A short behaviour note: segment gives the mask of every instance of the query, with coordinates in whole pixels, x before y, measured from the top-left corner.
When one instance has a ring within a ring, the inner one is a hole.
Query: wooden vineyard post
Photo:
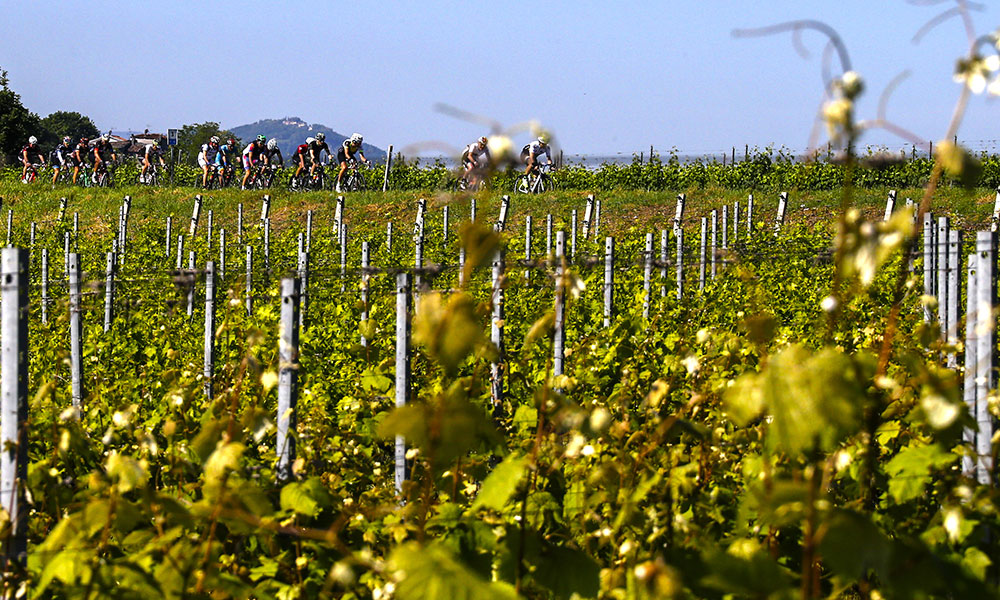
[[[729,214],[728,205],[723,205],[721,219],[721,246],[722,250],[728,250],[728,230]]]
[[[64,259],[65,275],[68,281],[69,276],[70,252],[70,235],[68,231],[64,235]]]
[[[35,247],[36,242],[37,226],[36,222],[32,221],[30,224],[29,237],[29,265],[33,263],[33,254]]]
[[[79,212],[73,212],[73,236],[74,242],[77,242],[79,237]]]
[[[395,368],[395,385],[396,391],[395,400],[397,408],[405,406],[409,400],[410,390],[410,330],[411,326],[410,303],[410,275],[406,273],[398,273],[396,280],[396,345]],[[409,477],[406,455],[406,442],[402,436],[396,436],[394,458],[395,466],[394,471],[396,494],[402,495],[403,482]]]
[[[189,226],[189,232],[188,236],[192,238],[194,237],[196,232],[200,215],[202,204],[202,196],[199,194],[195,196],[194,206]]]
[[[180,235],[179,233],[177,243],[177,252],[175,270],[181,270],[183,267],[184,238],[184,237],[181,233]]]
[[[553,375],[558,376],[564,374],[565,338],[565,283],[564,262],[565,232],[559,231],[556,238],[556,245],[555,262],[556,266],[555,277],[554,329],[553,350]]]
[[[1000,186],[998,186],[995,191],[995,196],[994,207],[992,216],[991,221],[991,231],[994,232],[998,231],[998,227],[1000,227]]]
[[[645,244],[643,256],[644,265],[643,274],[643,318],[648,319],[650,314],[651,286],[653,247],[653,233],[647,233],[645,239]]]
[[[41,324],[47,324],[48,320],[48,305],[49,301],[48,296],[49,266],[48,248],[42,248],[41,253],[41,308]]]
[[[604,277],[603,298],[603,324],[605,328],[610,327],[614,314],[614,237],[607,237],[605,241]]]
[[[442,213],[442,242],[447,245],[449,230],[449,206],[444,206]]]
[[[225,280],[226,266],[226,231],[224,228],[220,228],[219,233],[219,279],[220,283]]]
[[[382,190],[384,192],[388,191],[389,174],[391,167],[393,146],[394,145],[390,144],[387,150],[386,161],[384,169],[384,176]]]
[[[264,256],[264,265],[265,281],[270,282],[270,221],[268,219],[263,222],[264,244],[263,252]]]
[[[251,245],[246,245],[246,258],[245,263],[246,269],[245,292],[245,305],[248,317],[251,317],[253,313],[252,277],[253,269],[253,249]]]
[[[110,331],[113,318],[114,290],[114,280],[116,256],[114,252],[108,252],[106,256],[106,275],[105,298],[105,305],[103,331],[106,333]]]
[[[166,222],[165,247],[165,256],[169,259],[171,255],[172,217],[168,215]]]
[[[897,194],[896,190],[890,190],[887,197],[886,206],[884,214],[883,221],[889,221],[895,209],[895,206]]]
[[[369,242],[363,241],[361,248],[361,274],[360,297],[362,307],[361,310],[361,321],[367,321],[369,317],[369,279],[370,257]],[[360,342],[362,346],[367,347],[369,341],[362,333]]]
[[[311,209],[307,211],[307,217],[305,237],[305,252],[311,252],[311,243],[313,223],[313,210]]]
[[[340,239],[340,269],[341,289],[341,293],[345,292],[346,288],[346,274],[347,252],[347,227],[346,223],[341,224]],[[305,293],[303,288],[302,294]]]
[[[237,244],[241,246],[243,245],[243,202],[238,203],[237,210]]]
[[[947,216],[938,218],[937,228],[935,240],[936,244],[935,248],[936,284],[936,292],[938,303],[938,322],[940,327],[942,339],[947,339],[947,309],[949,300],[948,295],[947,274],[948,264],[947,247],[950,225],[950,220]]]
[[[945,341],[951,346],[956,346],[959,341],[959,314],[961,271],[961,258],[962,236],[961,231],[953,229],[949,231],[947,250],[948,255],[947,270],[947,295],[949,300],[946,315],[947,324]],[[947,356],[947,366],[954,369],[958,366],[956,354],[951,351]]]
[[[215,263],[208,260],[205,271],[205,304],[204,327],[204,359],[203,366],[204,394],[207,399],[212,399],[214,395],[214,365],[215,359],[214,344],[215,322]]]
[[[492,308],[491,317],[491,341],[497,349],[497,360],[491,363],[490,369],[491,377],[491,391],[495,415],[502,409],[504,399],[505,387],[504,344],[503,340],[504,322],[504,294],[503,289],[504,255],[503,250],[498,248],[494,256],[491,275],[492,293],[491,304]]]
[[[587,196],[587,199],[583,223],[583,239],[585,240],[589,239],[594,207],[594,197],[592,194]]]
[[[525,252],[524,257],[527,264],[524,273],[524,280],[529,282],[531,270],[530,262],[532,258],[532,216],[528,214],[525,218]]]
[[[717,271],[717,249],[718,227],[718,215],[717,210],[713,209],[711,213],[711,227],[710,250],[710,275],[712,280],[716,279]]]
[[[784,223],[787,207],[788,192],[780,192],[779,199],[774,228],[776,236],[779,233]]]
[[[978,343],[976,336],[978,321],[976,308],[978,300],[977,252],[973,251],[967,258],[967,289],[964,368],[963,391],[963,399],[967,406],[969,414],[975,420],[977,416],[977,353]],[[962,473],[968,477],[974,477],[978,461],[970,456],[965,456],[962,462]],[[966,427],[963,432],[963,438],[973,450],[977,449],[976,437],[977,433],[973,427]]]
[[[699,291],[704,291],[706,276],[707,232],[708,225],[706,217],[701,217],[701,230],[699,252]]]
[[[682,193],[677,195],[677,200],[674,219],[673,222],[673,227],[675,231],[679,230],[682,227],[683,217],[686,201],[686,195]]]
[[[59,209],[57,218],[57,222],[62,223],[65,217],[66,212],[68,207],[68,202],[66,197],[61,197],[59,201]]]
[[[306,327],[306,316],[308,300],[308,274],[309,256],[307,252],[303,251],[298,254],[297,274],[299,281],[299,317],[298,326],[300,330],[304,331]],[[343,290],[343,282],[342,284],[342,292]]]
[[[601,210],[602,205],[600,199],[596,199],[595,201],[594,224],[593,231],[595,239],[599,239],[601,220],[602,215]]]
[[[299,280],[295,278],[286,278],[281,280],[281,310],[280,323],[278,396],[276,452],[278,456],[277,475],[279,483],[290,481],[294,476],[293,467],[296,456],[296,441],[295,437],[298,388],[299,332],[298,328],[299,288]]]
[[[733,244],[737,243],[738,239],[738,233],[740,217],[740,205],[739,201],[735,201],[733,207],[733,213],[732,222],[733,224],[732,241]]]
[[[475,223],[477,216],[477,202],[475,198],[470,198],[470,221]]]
[[[668,257],[669,247],[668,230],[664,229],[660,231],[660,278],[661,282],[660,289],[660,294],[661,298],[667,298],[667,288],[666,283],[668,275]]]
[[[6,247],[1,254],[3,289],[0,298],[0,371],[3,375],[0,379],[0,503],[10,517],[10,532],[7,539],[7,560],[22,565],[26,562],[28,513],[24,489],[27,482],[28,452],[28,434],[26,426],[28,415],[28,358],[30,350],[28,344],[29,307],[28,302],[28,250]]]
[[[208,212],[207,228],[206,235],[206,239],[207,249],[210,251],[212,247],[212,243],[214,223],[214,211],[210,209]]]
[[[747,233],[748,237],[752,236],[754,229],[753,217],[754,207],[754,198],[753,194],[749,194],[747,202]]]
[[[71,397],[72,405],[76,408],[80,408],[82,401],[82,334],[80,280],[79,255],[71,252],[68,263],[69,280],[70,312],[71,380]]]
[[[8,209],[7,213],[6,236],[6,247],[11,247],[12,236],[13,218],[13,213],[12,209]]]
[[[263,223],[269,221],[270,207],[271,199],[269,194],[265,194],[262,199],[262,203],[260,219]]]
[[[501,232],[505,231],[505,227],[509,212],[510,198],[508,195],[503,195],[501,201],[501,205],[498,220],[495,229],[496,231]]]
[[[392,249],[393,235],[393,226],[392,222],[388,222],[386,228],[386,252],[387,254],[391,253]]]
[[[934,275],[934,268],[935,258],[934,245],[935,229],[933,223],[933,216],[929,213],[923,214],[923,272],[924,294],[927,298],[935,296],[936,281]],[[926,303],[924,303],[924,321],[929,323],[932,319],[932,314],[931,307]]]
[[[196,283],[195,273],[196,269],[196,254],[194,250],[189,251],[188,269],[186,276],[188,285],[187,290],[187,315],[189,318],[193,316],[194,308],[195,291]]]
[[[975,418],[978,425],[978,431],[976,447],[977,460],[977,481],[985,485],[991,484],[993,468],[992,453],[993,419],[988,407],[988,396],[990,391],[996,387],[997,382],[995,370],[996,366],[995,352],[996,342],[996,330],[994,320],[994,313],[996,306],[996,248],[994,234],[989,231],[977,232],[976,244],[977,258],[977,280],[976,293],[977,297],[976,382],[976,399],[977,403]]]
[[[423,236],[417,236],[415,240],[414,253],[414,266],[413,293],[413,309],[415,313],[419,310],[419,296],[423,282],[421,274],[423,267]]]
[[[418,201],[417,211],[414,228],[414,235],[422,240],[424,237],[425,224],[426,200],[421,197]]]
[[[683,283],[684,279],[683,264],[683,248],[684,232],[683,228],[679,228],[675,231],[676,243],[676,297],[679,302],[683,296]]]

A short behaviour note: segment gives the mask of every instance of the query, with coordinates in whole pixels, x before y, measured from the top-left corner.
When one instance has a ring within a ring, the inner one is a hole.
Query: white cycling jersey
[[[535,140],[524,147],[521,153],[529,156],[533,156],[537,159],[542,153],[546,156],[549,162],[552,162],[551,151],[549,144],[543,144],[537,140]]]
[[[487,162],[491,158],[488,146],[484,146],[481,150],[477,141],[465,147],[462,155],[478,163],[480,157],[485,155]]]

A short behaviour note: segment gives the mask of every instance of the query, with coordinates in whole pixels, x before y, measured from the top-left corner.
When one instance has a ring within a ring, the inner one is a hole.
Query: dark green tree
[[[23,106],[19,95],[9,88],[9,83],[6,70],[0,69],[0,165],[9,164],[17,161],[16,157],[31,135],[40,136],[40,118]]]
[[[239,147],[240,139],[228,130],[221,130],[218,122],[203,122],[205,123],[184,125],[178,135],[177,149],[183,153],[183,161],[189,164],[197,164],[197,157],[201,146],[207,142],[212,136],[217,136],[224,142],[229,137],[235,138]]]
[[[56,111],[41,120],[42,133],[38,136],[46,148],[57,145],[64,136],[69,136],[75,141],[84,136],[92,139],[101,134],[99,130],[90,118],[77,112],[65,111]]]

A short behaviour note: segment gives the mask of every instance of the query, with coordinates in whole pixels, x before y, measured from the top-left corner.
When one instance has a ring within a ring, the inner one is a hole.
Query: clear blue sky
[[[269,2],[249,0],[238,2],[138,1],[34,2],[0,0],[5,26],[0,41],[0,64],[28,107],[42,116],[56,110],[75,110],[90,116],[100,128],[164,131],[168,127],[212,120],[229,127],[287,115],[325,124],[342,133],[363,132],[368,142],[382,147],[438,140],[458,148],[483,133],[483,128],[434,111],[434,103],[443,102],[489,116],[506,125],[534,118],[551,128],[567,153],[608,154],[675,147],[683,153],[727,152],[733,145],[805,147],[822,94],[821,57],[824,39],[812,32],[801,38],[812,55],[804,60],[796,51],[790,34],[734,40],[731,30],[805,18],[823,20],[839,31],[867,85],[859,116],[874,117],[880,92],[896,74],[908,68],[914,74],[899,87],[888,106],[890,118],[928,140],[942,137],[960,88],[951,80],[955,59],[966,51],[966,36],[958,20],[947,21],[914,46],[910,38],[929,20],[953,3],[919,7],[900,0],[845,0],[830,2],[737,0],[598,2]],[[1000,103],[980,96],[973,99],[959,137],[973,145],[996,145]],[[1000,3],[988,1],[986,10],[972,14],[979,34],[1000,27]],[[872,132],[863,141],[902,146],[892,135]]]

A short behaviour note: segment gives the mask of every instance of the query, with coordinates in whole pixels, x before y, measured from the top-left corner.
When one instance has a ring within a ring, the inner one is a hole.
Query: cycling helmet
[[[316,139],[321,142],[325,140],[325,134],[322,132],[318,132],[316,135]]]
[[[209,143],[217,145],[220,143],[220,140],[218,136],[212,136]]]
[[[32,145],[37,143],[37,138],[34,136],[30,136],[28,140],[28,143]]]
[[[277,146],[278,144],[276,139],[269,139],[267,143],[267,147],[269,150],[273,150],[278,147]]]
[[[549,141],[548,136],[544,134],[538,136],[537,141],[542,144],[544,145],[548,143]]]
[[[351,135],[349,142],[356,144],[361,144],[363,140],[363,136],[359,133],[356,132]]]
[[[259,134],[256,139],[257,139],[257,141],[262,143],[266,142],[267,139],[265,135],[261,134]]]
[[[80,143],[83,144],[89,144],[89,138],[87,137],[81,137],[80,139]]]
[[[72,140],[70,136],[65,136],[62,141],[64,145],[65,144],[67,145],[69,144],[73,141]]]
[[[312,145],[316,140],[312,137],[308,137],[306,140],[306,144]]]
[[[236,145],[236,141],[234,138],[230,137],[227,141],[227,146],[228,144],[231,148],[232,147]]]
[[[488,139],[486,136],[482,136],[478,141],[478,143],[484,145],[484,146],[488,144]]]

